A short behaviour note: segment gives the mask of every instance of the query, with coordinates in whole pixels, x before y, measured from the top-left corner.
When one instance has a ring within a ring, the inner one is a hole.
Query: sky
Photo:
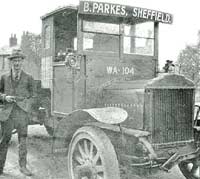
[[[199,11],[200,4],[200,0],[183,0],[185,1],[177,0],[114,0],[101,0],[104,2],[108,2],[128,5],[157,10],[173,14],[174,21],[172,25],[166,24],[160,24],[159,37],[159,60],[160,66],[164,65],[165,61],[168,59],[176,61],[180,50],[184,49],[186,45],[195,45],[197,42],[197,34],[200,29],[200,9]],[[77,5],[80,1],[76,0],[22,0],[2,0],[0,3],[0,20],[1,24],[0,33],[0,47],[7,45],[9,41],[9,37],[13,34],[17,35],[18,39],[20,39],[23,31],[28,31],[33,33],[40,34],[41,32],[41,21],[40,17],[45,14],[59,7],[65,6],[71,4]]]

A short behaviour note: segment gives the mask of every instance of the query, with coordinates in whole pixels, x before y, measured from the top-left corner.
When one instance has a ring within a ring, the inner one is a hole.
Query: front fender
[[[127,112],[124,110],[120,108],[112,107],[107,107],[105,108],[100,108],[84,109],[76,110],[62,118],[59,122],[55,130],[55,137],[65,137],[72,136],[73,133],[79,128],[85,125],[86,124],[93,122],[99,122],[109,124],[117,124],[122,122],[125,121],[128,116]]]
[[[115,107],[108,107],[104,108],[98,108],[88,109],[84,109],[82,110],[88,113],[88,114],[98,121],[103,123],[110,124],[118,124],[126,120],[128,116],[128,114],[124,109]]]

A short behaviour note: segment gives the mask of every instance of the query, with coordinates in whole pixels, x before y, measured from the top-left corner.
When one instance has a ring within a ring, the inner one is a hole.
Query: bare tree
[[[180,53],[177,61],[180,68],[179,70],[181,74],[185,75],[185,76],[194,81],[195,85],[199,85],[200,83],[200,30],[198,33],[198,41],[197,45],[187,45]]]
[[[26,59],[25,64],[25,68],[28,72],[32,74],[35,79],[40,79],[40,75],[41,51],[41,36],[33,33],[28,32],[24,32],[21,39],[21,46],[22,50],[25,54],[27,58]]]

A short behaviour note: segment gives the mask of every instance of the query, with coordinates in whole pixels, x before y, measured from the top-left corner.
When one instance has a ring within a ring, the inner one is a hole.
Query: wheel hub
[[[75,169],[75,173],[76,177],[74,178],[81,179],[95,179],[97,178],[97,174],[94,166],[93,166],[89,164],[90,165],[83,164],[85,165],[77,166]]]
[[[119,167],[117,157],[113,146],[106,134],[98,128],[94,127],[86,126],[88,127],[83,127],[78,130],[74,135],[70,143],[68,154],[68,165],[69,177],[73,179],[109,179],[111,178],[116,179],[120,179]]]

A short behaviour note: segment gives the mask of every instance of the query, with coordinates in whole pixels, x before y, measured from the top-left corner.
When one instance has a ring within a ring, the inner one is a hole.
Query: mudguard
[[[126,120],[128,116],[128,113],[123,109],[115,107],[108,107],[104,108],[98,108],[88,109],[84,109],[82,110],[88,113],[95,119],[100,122],[108,124],[118,124]]]
[[[55,137],[64,137],[71,136],[78,128],[83,126],[92,122],[99,122],[109,124],[118,124],[124,121],[125,121],[128,116],[127,112],[124,110],[120,108],[112,107],[108,107],[104,108],[100,108],[84,109],[76,110],[62,118],[55,127]]]

